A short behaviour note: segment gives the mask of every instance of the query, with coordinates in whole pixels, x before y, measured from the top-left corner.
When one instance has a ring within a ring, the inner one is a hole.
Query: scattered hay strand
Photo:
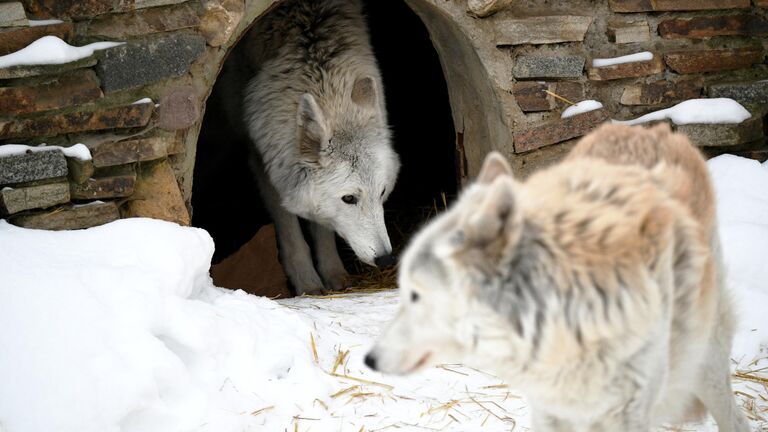
[[[268,411],[275,408],[273,407],[275,406],[268,406],[263,408],[255,410],[250,413],[250,415],[255,416],[260,414],[266,411]]]
[[[332,376],[338,378],[346,379],[358,382],[365,384],[381,387],[391,391],[395,387],[390,385],[360,378],[347,375],[344,375],[336,373],[328,373]]]
[[[317,351],[315,342],[314,337],[312,332],[310,332],[310,340],[313,356],[314,362],[319,365],[319,357]]]
[[[341,390],[337,392],[330,396],[330,397],[334,399],[347,393],[360,389],[360,385],[354,385],[352,386]]]
[[[575,105],[577,104],[573,102],[549,90],[544,90],[544,92],[566,103],[570,105]]]

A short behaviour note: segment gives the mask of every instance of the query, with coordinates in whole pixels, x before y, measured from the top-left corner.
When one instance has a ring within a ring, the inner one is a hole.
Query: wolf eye
[[[415,292],[411,292],[411,302],[417,302],[419,299],[419,294]]]
[[[352,205],[356,204],[358,201],[357,197],[353,195],[345,195],[341,198],[344,203]]]

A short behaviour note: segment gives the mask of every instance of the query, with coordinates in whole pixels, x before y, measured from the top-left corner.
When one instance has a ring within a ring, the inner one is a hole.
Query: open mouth
[[[428,352],[424,354],[410,370],[408,373],[412,373],[418,370],[424,366],[427,362],[433,353],[429,352]]]

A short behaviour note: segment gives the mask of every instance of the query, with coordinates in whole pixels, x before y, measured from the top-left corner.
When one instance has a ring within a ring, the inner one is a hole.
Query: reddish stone
[[[609,0],[610,9],[615,12],[627,13],[655,11],[687,11],[704,10],[727,9],[734,9],[738,8],[745,9],[750,8],[750,0]]]
[[[736,35],[759,36],[768,34],[768,21],[756,15],[737,15],[707,16],[691,18],[679,18],[662,21],[658,27],[660,35],[665,38],[708,38],[718,36]]]
[[[601,81],[645,76],[664,73],[664,64],[659,56],[655,55],[652,60],[618,64],[604,67],[588,67],[588,76],[590,80]]]
[[[136,173],[131,174],[127,174],[90,178],[82,184],[78,185],[74,184],[70,186],[71,194],[72,199],[98,199],[124,197],[133,195],[136,178]]]
[[[571,82],[567,81],[552,83],[536,82],[524,81],[513,84],[513,93],[518,104],[522,111],[526,112],[547,111],[564,105],[567,103],[546,92],[548,91],[568,100],[576,102],[580,101],[583,97],[584,93],[583,85],[578,82]]]
[[[132,137],[123,137],[112,135],[81,140],[90,150],[94,164],[97,168],[104,167],[122,165],[159,159],[167,156],[167,147],[169,146],[168,137],[164,136]]]
[[[123,38],[129,36],[141,36],[149,34],[196,27],[201,23],[197,13],[188,5],[182,4],[165,8],[153,8],[119,15],[115,14],[96,19],[87,24],[84,34],[92,36],[115,38]]]
[[[768,0],[755,0],[755,5],[759,7],[768,8]]]
[[[159,106],[158,126],[163,129],[171,131],[185,129],[192,126],[199,118],[201,110],[200,103],[194,88],[187,86],[183,87],[176,87],[171,89],[160,98]]]
[[[119,219],[119,213],[116,205],[112,202],[107,202],[103,203],[96,203],[85,205],[75,205],[63,207],[47,212],[25,215],[10,219],[10,222],[19,226],[36,229],[59,230],[67,230],[82,229],[105,224],[113,221]]]
[[[185,204],[172,168],[166,160],[155,163],[142,164],[135,186],[135,196],[142,199],[129,200],[123,208],[123,217],[147,217],[165,220],[188,226],[190,222],[190,217]]]
[[[694,79],[674,82],[664,80],[648,83],[635,84],[624,88],[621,99],[621,103],[625,105],[654,105],[665,104],[700,97],[703,86],[703,78],[698,78]]]
[[[514,141],[514,149],[515,153],[522,153],[582,136],[609,119],[608,113],[604,109],[599,109],[548,123],[523,131],[515,133],[513,137]]]
[[[11,117],[36,112],[51,110],[86,103],[101,98],[102,94],[96,74],[91,70],[82,70],[70,74],[59,76],[43,84],[35,86],[0,87],[0,116]]]
[[[648,23],[645,19],[641,21],[625,22],[609,24],[607,34],[610,41],[619,44],[646,42],[650,40],[650,31]]]
[[[107,13],[127,12],[138,9],[180,3],[186,0],[21,0],[29,14],[39,18],[73,18],[77,19],[88,18]]]
[[[664,58],[667,65],[676,72],[685,74],[694,73],[731,70],[748,68],[753,64],[762,62],[763,56],[763,50],[760,48],[738,48],[734,49],[701,50],[691,51],[684,51],[672,52],[665,54]]]
[[[56,36],[65,41],[71,42],[73,34],[73,24],[68,22],[57,24],[19,28],[0,32],[0,55],[5,55],[22,49],[41,37],[48,35]]]
[[[154,107],[153,103],[146,103],[110,108],[102,108],[91,111],[86,111],[38,117],[27,119],[15,119],[0,121],[0,139],[46,136],[52,136],[75,132],[121,128],[141,127],[148,124]]]

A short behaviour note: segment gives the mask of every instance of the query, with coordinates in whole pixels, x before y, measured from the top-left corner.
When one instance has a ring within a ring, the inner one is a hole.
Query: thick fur
[[[477,181],[466,189],[453,207],[422,230],[407,248],[400,266],[401,310],[366,358],[367,363],[384,372],[402,374],[443,362],[464,362],[494,372],[525,393],[532,408],[535,431],[647,431],[663,423],[684,421],[705,407],[713,415],[721,431],[747,432],[748,427],[731,394],[729,360],[734,324],[729,300],[724,286],[712,187],[704,160],[683,135],[672,133],[666,125],[649,129],[607,124],[583,139],[563,163],[535,174],[522,184],[513,179],[508,163],[498,154],[489,155]]]
[[[334,231],[347,241],[361,260],[373,266],[377,258],[390,256],[392,249],[384,222],[382,205],[394,187],[399,167],[398,157],[392,149],[379,70],[373,55],[359,0],[286,0],[258,22],[236,49],[223,72],[227,85],[225,91],[231,117],[240,119],[254,146],[253,168],[265,201],[276,224],[281,259],[287,274],[299,293],[313,292],[324,288],[339,289],[347,274],[336,251]],[[311,221],[318,267],[315,271],[309,247],[303,237],[297,216]],[[353,195],[357,203],[351,205],[341,199]]]

